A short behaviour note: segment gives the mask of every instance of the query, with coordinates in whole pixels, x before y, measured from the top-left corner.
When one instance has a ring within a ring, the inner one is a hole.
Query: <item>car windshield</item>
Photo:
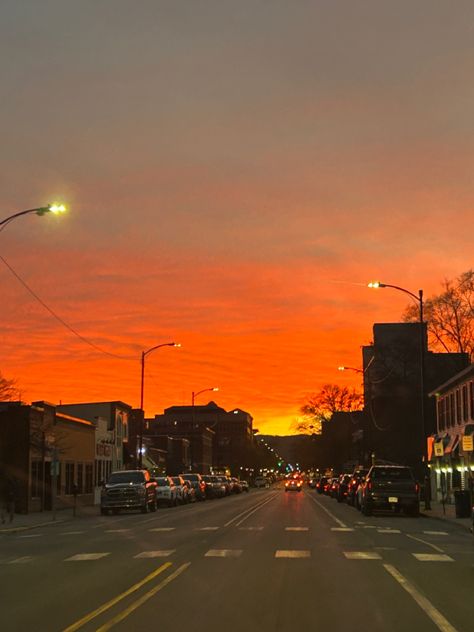
[[[164,478],[157,478],[156,481],[158,486],[161,487],[169,487],[171,483],[170,482],[168,479]]]
[[[143,483],[145,479],[143,472],[117,472],[111,474],[108,480],[108,484],[133,483]]]

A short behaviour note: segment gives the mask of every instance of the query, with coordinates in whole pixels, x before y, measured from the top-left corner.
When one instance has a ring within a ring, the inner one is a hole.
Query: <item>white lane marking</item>
[[[176,529],[175,527],[160,527],[158,528],[152,528],[148,530],[151,532],[170,532]]]
[[[83,534],[86,532],[84,531],[69,531],[67,532],[62,532],[58,535],[66,536],[64,535],[76,535]]]
[[[374,547],[375,550],[382,551],[392,551],[397,549],[395,547],[391,547],[383,546],[381,547]]]
[[[285,527],[285,531],[298,532],[305,532],[309,531],[309,528],[307,527]]]
[[[423,531],[423,534],[428,535],[437,535],[448,536],[449,534],[448,532],[440,531]]]
[[[250,526],[246,527],[239,527],[239,530],[248,531],[261,531],[265,528],[263,526],[259,526],[253,527],[254,526]]]
[[[232,549],[212,549],[206,552],[205,557],[238,557],[242,554],[242,550]]]
[[[217,526],[213,527],[204,527],[198,528],[195,530],[200,531],[216,531],[220,528]]]
[[[243,517],[237,522],[236,522],[235,526],[239,526],[248,518],[257,511],[276,498],[277,494],[276,492],[275,494],[263,502],[259,504],[255,507],[240,514],[240,515],[229,521],[223,526],[228,526],[243,515]]]
[[[82,561],[97,560],[109,555],[111,554],[107,552],[105,553],[87,553],[77,554],[65,559],[64,561]]]
[[[380,560],[381,556],[377,553],[373,552],[361,551],[352,551],[348,552],[344,552],[344,556],[348,559],[355,560]]]
[[[125,533],[130,531],[130,529],[126,528],[122,529],[109,529],[104,531],[104,533]]]
[[[375,525],[364,525],[363,528],[366,529],[375,529],[380,528]]]
[[[33,557],[31,556],[23,556],[10,561],[9,564],[17,564],[27,563],[33,560]]]
[[[413,586],[396,568],[388,564],[384,564],[383,566],[402,587],[415,601],[433,622],[441,632],[457,632],[456,630],[442,614],[434,607],[432,603]]]
[[[277,550],[275,553],[275,558],[311,558],[311,551],[307,550]]]
[[[29,534],[27,535],[19,535],[18,537],[23,539],[30,538],[42,537],[45,534]]]
[[[356,523],[354,524],[360,525],[364,525],[367,523],[363,521],[356,521]]]
[[[407,537],[416,541],[422,543],[440,553],[444,553],[443,549],[429,542],[417,537],[410,534],[405,534]]]
[[[147,551],[141,552],[141,553],[134,556],[135,559],[146,558],[168,557],[173,554],[176,550],[159,550],[155,551]]]
[[[424,562],[428,561],[441,562],[454,562],[453,558],[445,554],[434,554],[416,553],[411,554],[418,560]]]
[[[401,530],[397,529],[391,529],[386,528],[382,529],[378,529],[377,532],[377,533],[386,534],[400,534],[401,532]]]
[[[345,527],[331,527],[331,531],[338,532],[353,532],[354,530],[353,528]]]
[[[305,495],[310,498],[324,511],[341,527],[346,528],[347,526],[345,523],[340,520],[322,504],[318,501],[312,496],[311,496],[305,492]]]

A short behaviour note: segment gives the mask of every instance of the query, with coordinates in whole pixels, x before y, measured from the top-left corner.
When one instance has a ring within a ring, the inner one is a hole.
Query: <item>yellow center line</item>
[[[74,632],[107,610],[129,595],[138,590],[145,584],[152,580],[172,565],[170,562],[166,562],[159,567],[140,581],[133,585],[124,592],[120,594],[93,611],[63,630],[63,632]]]
[[[190,566],[190,563],[185,563],[161,582],[134,602],[127,608],[96,630],[96,632],[106,632],[112,628],[115,625],[124,619],[137,609],[168,584],[176,578]]]

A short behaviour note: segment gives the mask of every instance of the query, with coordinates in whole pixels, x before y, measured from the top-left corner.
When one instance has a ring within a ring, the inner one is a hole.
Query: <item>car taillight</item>
[[[420,488],[420,487],[418,483],[415,483],[415,491],[418,495]]]
[[[370,491],[372,488],[372,482],[370,481],[368,481],[367,486],[368,490]]]

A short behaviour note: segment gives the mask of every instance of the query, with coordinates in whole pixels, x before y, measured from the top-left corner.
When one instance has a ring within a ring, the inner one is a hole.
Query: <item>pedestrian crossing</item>
[[[456,561],[450,556],[443,553],[432,553],[408,552],[390,547],[376,547],[372,550],[356,551],[342,551],[341,554],[348,560],[383,560],[383,553],[396,551],[400,554],[422,563],[433,562],[443,563]],[[58,561],[70,563],[76,562],[87,563],[95,563],[111,556],[124,555],[120,553],[113,553],[109,551],[86,551],[76,553]],[[309,549],[278,549],[274,551],[268,551],[264,553],[268,558],[293,560],[313,558],[313,551]],[[207,558],[243,558],[248,553],[243,549],[224,548],[220,549],[213,548],[203,552],[202,557]],[[177,549],[144,550],[130,555],[132,559],[143,560],[158,558],[168,558],[180,553]],[[0,565],[25,565],[43,561],[51,561],[49,556],[24,556],[0,559]],[[248,552],[249,556],[255,553]]]

